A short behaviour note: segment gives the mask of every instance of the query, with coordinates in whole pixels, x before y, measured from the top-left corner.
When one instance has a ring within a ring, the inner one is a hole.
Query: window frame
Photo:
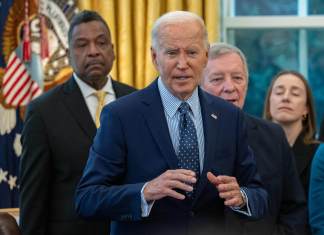
[[[306,79],[308,79],[308,56],[307,33],[307,29],[324,29],[324,15],[308,15],[308,0],[297,0],[298,8],[297,15],[290,15],[280,16],[276,15],[272,16],[235,16],[235,0],[222,0],[221,3],[222,12],[221,29],[221,40],[228,43],[235,44],[235,40],[233,30],[238,29],[299,29],[299,46],[298,44],[299,52],[298,56],[299,58],[299,72],[305,75]]]

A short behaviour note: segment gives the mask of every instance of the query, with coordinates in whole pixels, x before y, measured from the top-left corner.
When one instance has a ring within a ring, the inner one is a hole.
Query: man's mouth
[[[224,99],[229,102],[234,103],[238,101],[238,99]]]
[[[102,63],[98,61],[93,61],[95,62],[91,62],[86,65],[86,68],[91,67],[102,67],[103,64]]]
[[[186,80],[192,77],[190,76],[174,76],[175,79],[180,80]]]

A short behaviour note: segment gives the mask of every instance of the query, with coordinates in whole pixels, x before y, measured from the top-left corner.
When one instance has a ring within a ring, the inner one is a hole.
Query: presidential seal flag
[[[23,115],[25,107],[29,102],[56,85],[61,83],[69,77],[72,71],[68,64],[66,50],[68,46],[67,39],[67,34],[70,20],[78,10],[76,1],[56,0],[8,0],[0,2],[0,119],[0,208],[18,207],[18,203],[19,181],[18,177],[19,159],[21,152],[20,134],[23,126]]]

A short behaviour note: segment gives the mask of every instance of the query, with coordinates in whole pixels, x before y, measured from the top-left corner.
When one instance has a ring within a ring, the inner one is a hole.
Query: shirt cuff
[[[244,187],[241,187],[240,190],[241,194],[245,196],[243,196],[246,200],[246,204],[244,206],[240,207],[231,207],[232,210],[245,215],[247,216],[251,216],[252,215],[250,209],[249,205],[249,201],[246,193]]]
[[[149,203],[148,204],[144,197],[144,189],[148,183],[145,183],[142,188],[141,191],[141,210],[142,214],[141,212],[142,217],[148,217],[155,201],[153,201]]]

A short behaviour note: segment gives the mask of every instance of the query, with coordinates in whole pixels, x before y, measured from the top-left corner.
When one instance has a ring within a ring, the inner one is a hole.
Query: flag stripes
[[[2,90],[3,88],[3,97],[6,104],[13,106],[19,106],[26,105],[33,99],[40,95],[42,92],[41,88],[38,85],[31,77],[28,72],[27,68],[17,55],[15,51],[13,51],[9,58],[8,65],[6,68],[5,73],[3,79]]]

